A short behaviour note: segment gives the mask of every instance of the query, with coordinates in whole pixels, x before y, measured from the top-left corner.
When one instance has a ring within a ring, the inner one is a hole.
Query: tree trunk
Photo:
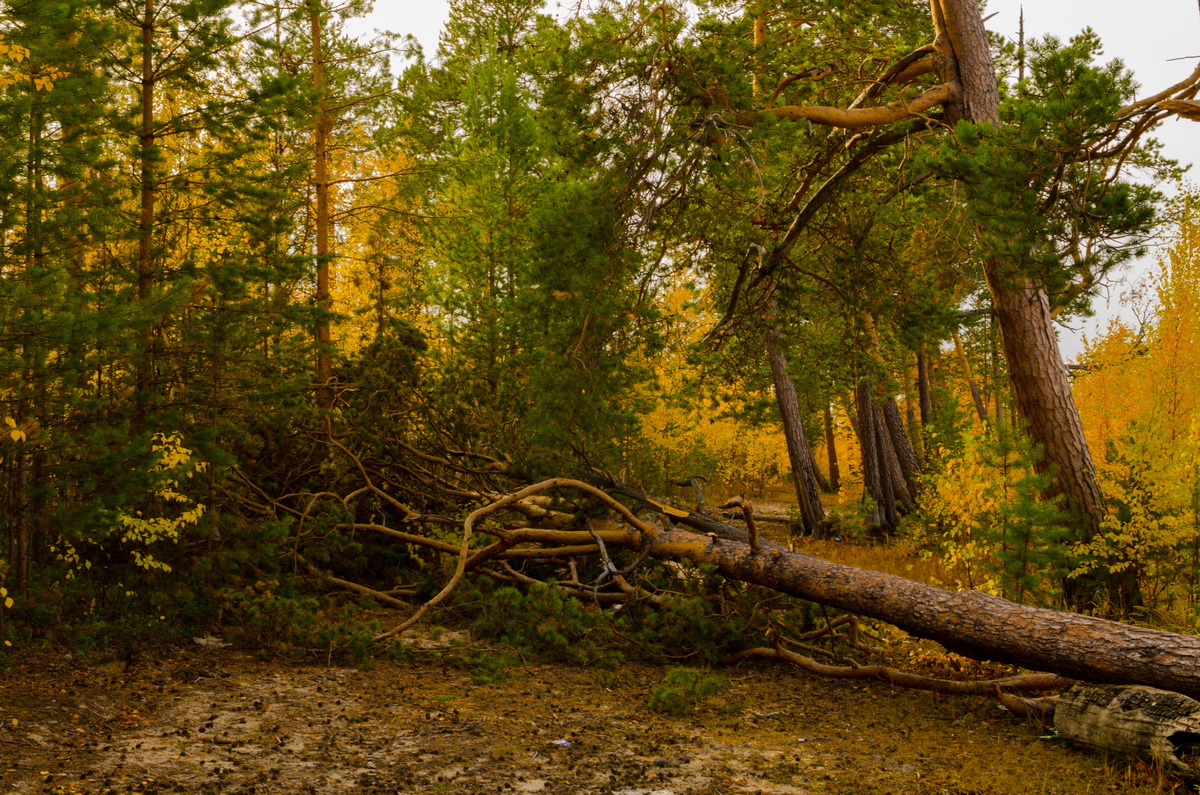
[[[829,474],[830,491],[835,493],[840,490],[840,471],[834,431],[832,411],[829,402],[825,401],[823,412],[824,425]]]
[[[316,244],[316,362],[315,375],[318,406],[329,409],[333,401],[331,383],[332,375],[330,315],[332,308],[330,288],[330,246],[332,222],[330,211],[330,186],[327,149],[332,126],[332,116],[327,107],[325,68],[323,49],[322,12],[319,0],[310,0],[311,45],[313,61],[312,81],[318,104],[318,110],[314,128],[314,149],[313,176],[316,204],[315,232]]]
[[[871,497],[877,509],[868,522],[878,527],[883,534],[892,535],[898,527],[898,520],[894,482],[887,464],[888,451],[885,447],[886,431],[882,428],[881,416],[874,401],[874,389],[869,379],[861,378],[856,389],[856,401],[858,421],[857,428],[862,456],[862,468],[865,494]]]
[[[811,535],[817,531],[819,525],[825,518],[815,474],[815,466],[803,427],[795,388],[787,374],[786,360],[780,348],[780,331],[775,329],[768,334],[767,351],[772,373],[775,393],[782,420],[803,528],[806,534]]]
[[[890,444],[896,458],[910,498],[914,504],[919,492],[919,480],[921,473],[921,467],[912,446],[896,400],[893,396],[889,396],[882,406],[883,415],[888,432]]]
[[[926,344],[922,341],[917,354],[917,376],[920,422],[922,430],[928,427],[932,420],[933,411],[930,388],[930,377],[928,361],[926,350]]]
[[[956,354],[963,369],[964,376],[968,385],[980,423],[986,423],[988,419],[987,411],[982,396],[973,375],[971,367],[962,344],[960,335],[956,331],[951,334],[955,345]]]
[[[155,157],[153,152],[156,142],[155,97],[156,78],[153,59],[156,24],[155,0],[145,0],[141,25],[141,93],[140,100],[141,122],[139,135],[140,201],[138,228],[137,300],[144,309],[149,304],[155,280],[153,257],[153,238],[155,218]],[[139,333],[140,350],[135,369],[135,422],[139,431],[145,428],[153,402],[155,358],[155,324],[147,323]]]
[[[994,401],[995,424],[998,435],[1003,436],[1008,423],[1005,416],[1006,412],[1003,397],[1004,391],[1001,386],[1003,382],[1002,361],[1000,350],[999,328],[993,313],[990,323],[990,340],[992,367],[992,377]]]
[[[717,535],[704,535],[677,528],[662,530],[654,528],[641,538],[655,558],[714,565],[727,578],[769,587],[790,595],[890,623],[913,635],[937,641],[950,650],[973,658],[1008,663],[1088,681],[1148,685],[1200,698],[1200,638],[1129,625],[1085,615],[1020,605],[987,593],[968,590],[952,592],[892,575],[850,567],[787,551],[778,545],[763,541],[759,553],[752,553],[747,543],[739,543],[747,534],[733,528],[721,532],[711,520]]]
[[[922,425],[918,422],[917,411],[917,401],[913,398],[919,391],[919,385],[912,376],[912,370],[906,361],[903,371],[905,382],[904,388],[905,394],[905,423],[908,433],[909,441],[919,468],[923,471],[925,455]]]
[[[1000,330],[1018,412],[1028,423],[1030,434],[1044,452],[1040,469],[1052,471],[1053,480],[1049,496],[1062,494],[1076,526],[1076,538],[1085,541],[1098,533],[1103,507],[1092,461],[1055,336],[1047,296],[1030,278],[1006,273],[1002,262],[990,257],[983,266]],[[947,107],[947,122],[952,125],[959,120],[999,124],[997,79],[977,0],[930,0],[935,30],[935,64],[943,80],[959,85],[953,101]],[[1136,577],[1130,573],[1105,577],[1110,603],[1124,614],[1137,599]],[[1098,581],[1081,578],[1063,580],[1068,603],[1077,608],[1096,604]]]
[[[915,498],[910,490],[889,428],[884,405],[872,402],[872,408],[874,416],[873,420],[877,439],[880,461],[890,485],[898,514],[911,510],[915,504]]]
[[[1080,683],[1063,693],[1055,704],[1054,727],[1060,736],[1077,744],[1099,751],[1131,754],[1150,762],[1171,777],[1200,783],[1200,702],[1179,693],[1141,686],[1096,685]]]
[[[893,480],[896,496],[906,509],[911,509],[915,503],[920,468],[907,436],[893,393],[874,318],[870,313],[864,312],[861,317],[870,342],[869,353],[885,382],[887,398],[881,403],[871,400],[875,406],[882,434],[880,448],[882,456],[881,462],[888,470]]]

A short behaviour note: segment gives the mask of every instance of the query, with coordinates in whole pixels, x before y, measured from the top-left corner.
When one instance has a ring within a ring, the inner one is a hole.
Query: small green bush
[[[710,696],[727,692],[731,687],[730,681],[722,675],[712,672],[680,667],[670,669],[661,684],[652,691],[648,704],[652,711],[679,716],[687,714],[693,711]]]

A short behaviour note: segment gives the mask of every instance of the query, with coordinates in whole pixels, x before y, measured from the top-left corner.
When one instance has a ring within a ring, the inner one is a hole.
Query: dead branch
[[[383,604],[393,608],[406,610],[411,609],[412,605],[391,595],[368,587],[361,584],[341,579],[317,569],[311,562],[299,555],[298,559],[309,573],[316,577],[348,590],[372,597]]]
[[[848,107],[852,109],[860,107],[877,96],[887,85],[908,83],[933,70],[932,55],[935,47],[931,44],[927,44],[906,55],[890,67],[878,78],[863,90]]]
[[[488,516],[528,497],[550,489],[568,488],[581,491],[606,505],[643,534],[652,530],[651,525],[641,521],[623,505],[596,487],[578,480],[563,478],[553,478],[527,487],[475,510],[464,520],[462,539],[458,553],[458,563],[450,579],[437,594],[419,608],[415,614],[397,626],[376,636],[377,641],[392,637],[414,625],[434,606],[439,603],[454,590],[465,574],[469,560],[470,545],[477,522]]]
[[[795,665],[810,673],[835,678],[858,679],[874,679],[905,688],[954,695],[979,695],[994,698],[1013,692],[1030,692],[1065,689],[1074,684],[1073,680],[1051,674],[1033,674],[1012,676],[1001,679],[962,681],[935,678],[880,665],[861,666],[857,665],[844,666],[824,664],[806,656],[775,646],[748,649],[730,656],[725,661],[725,665],[734,665],[746,659],[755,658],[778,659]],[[1029,706],[1017,704],[1018,708]]]
[[[1200,66],[1199,64],[1187,78],[1156,94],[1133,103],[1118,110],[1114,117],[1118,122],[1134,114],[1147,109],[1178,94],[1194,87],[1200,80]]]
[[[807,120],[817,124],[850,129],[858,129],[891,124],[912,116],[923,114],[936,107],[950,102],[954,94],[954,86],[950,84],[941,84],[925,91],[915,98],[894,102],[884,106],[845,109],[825,106],[793,106],[769,107],[756,111],[736,114],[735,118],[738,125],[751,126],[764,116],[771,116],[778,120],[793,121]]]

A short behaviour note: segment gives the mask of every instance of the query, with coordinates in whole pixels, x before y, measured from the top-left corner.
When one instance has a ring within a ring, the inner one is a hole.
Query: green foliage
[[[653,711],[679,716],[688,714],[703,706],[710,697],[727,693],[731,687],[730,681],[723,675],[708,671],[679,667],[668,670],[662,683],[653,689],[647,705]],[[729,706],[724,706],[723,710],[728,710]]]
[[[495,651],[486,651],[473,653],[468,656],[465,662],[472,670],[472,683],[478,685],[485,685],[506,681],[509,677],[509,669],[520,663],[520,659],[513,651],[502,648]]]
[[[363,667],[369,666],[378,649],[373,639],[379,628],[378,622],[360,620],[360,609],[350,604],[337,609],[301,592],[298,583],[288,578],[260,582],[239,589],[229,589],[219,595],[223,622],[227,627],[230,640],[267,655],[297,660],[316,659],[348,663]]]
[[[1108,510],[1101,523],[1100,533],[1094,538],[1072,545],[1078,562],[1071,576],[1085,577],[1093,573],[1128,574],[1138,581],[1141,601],[1134,607],[1159,608],[1182,599],[1193,600],[1197,573],[1196,544],[1200,503],[1200,445],[1195,431],[1171,440],[1173,429],[1133,422],[1125,438],[1108,440],[1099,477]]]
[[[812,626],[811,605],[738,583],[727,583],[711,569],[683,566],[679,574],[652,570],[647,576],[653,582],[676,590],[656,600],[646,597],[632,599],[616,608],[603,610],[552,585],[536,584],[523,591],[506,585],[491,591],[485,582],[483,592],[470,601],[478,606],[472,632],[475,637],[494,641],[520,654],[583,665],[612,666],[628,659],[662,663],[691,657],[716,666],[729,655],[755,644],[767,627],[761,604],[767,598],[776,606],[770,617],[771,625],[787,633],[802,634]]]
[[[480,615],[472,625],[472,632],[477,637],[493,640],[520,650],[537,654],[543,658],[580,665],[613,664],[620,659],[613,646],[614,636],[611,626],[600,610],[588,607],[559,589],[545,585],[535,585],[525,592],[509,587],[503,587],[488,595]]]
[[[959,580],[952,585],[993,592],[1014,600],[1048,604],[1057,599],[1059,584],[1076,561],[1067,542],[1070,533],[1059,505],[1042,497],[1049,484],[1050,473],[1036,471],[1039,453],[1024,433],[998,433],[990,430],[984,437],[968,437],[959,453],[940,452],[931,474],[924,476],[921,509],[906,520],[906,529],[928,554],[938,554]]]
[[[1167,181],[1177,175],[1175,164],[1158,156],[1153,142],[1120,157],[1096,158],[1095,151],[1104,149],[1115,112],[1134,97],[1135,82],[1120,60],[1098,65],[1102,49],[1099,38],[1089,30],[1064,43],[1052,37],[1028,43],[1028,78],[1014,86],[1002,100],[1000,129],[961,122],[929,164],[958,178],[966,189],[968,210],[985,234],[989,260],[1002,265],[1005,279],[1031,276],[1062,304],[1074,311],[1086,310],[1086,299],[1102,273],[1142,252],[1140,246],[1150,233],[1161,194],[1149,185],[1118,179],[1120,168],[1136,165]]]

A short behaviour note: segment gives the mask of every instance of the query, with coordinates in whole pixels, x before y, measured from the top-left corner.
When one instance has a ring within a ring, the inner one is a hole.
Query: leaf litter
[[[988,700],[952,698],[901,690],[879,682],[851,683],[821,679],[766,662],[723,671],[732,687],[681,716],[660,714],[646,706],[665,670],[631,663],[614,671],[535,663],[514,667],[502,681],[474,685],[471,671],[437,650],[408,662],[379,661],[370,671],[263,660],[211,644],[166,652],[160,659],[92,666],[46,652],[3,673],[0,690],[0,793],[594,793],[606,795],[731,795],[735,793],[797,794],[990,795],[1037,793],[1161,793],[1153,772],[1044,741],[1042,728],[1004,713]]]

